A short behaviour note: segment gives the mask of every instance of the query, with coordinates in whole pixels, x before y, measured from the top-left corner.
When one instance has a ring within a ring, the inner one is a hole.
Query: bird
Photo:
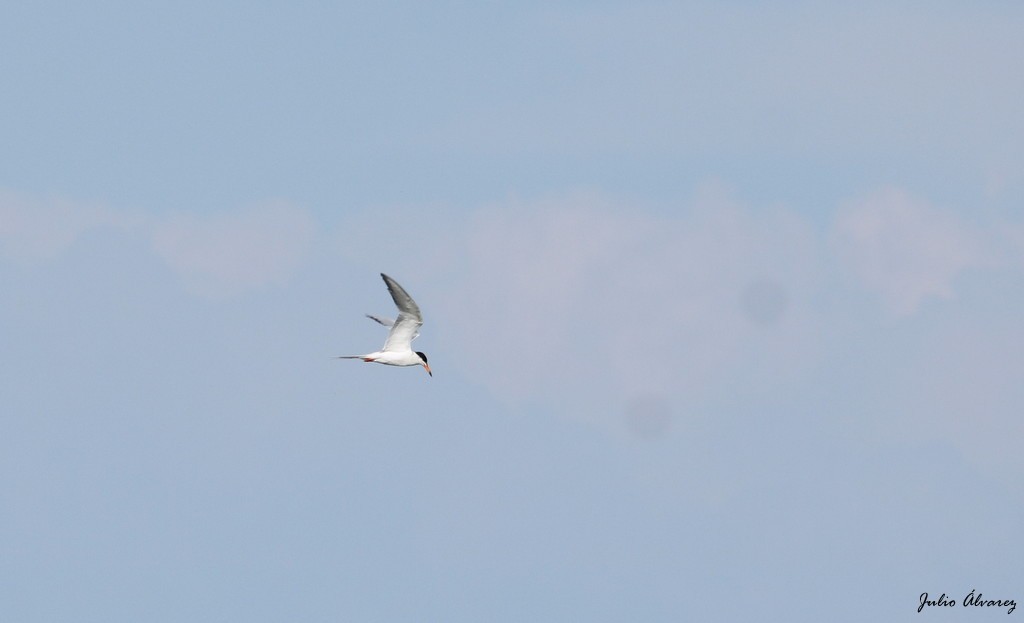
[[[422,315],[418,306],[409,294],[390,276],[380,273],[399,312],[396,319],[382,317],[366,314],[369,318],[390,329],[382,350],[362,355],[339,356],[338,359],[361,359],[365,362],[372,362],[395,366],[413,366],[422,365],[432,378],[432,372],[425,353],[412,350],[411,342],[419,336],[419,329],[423,323]]]

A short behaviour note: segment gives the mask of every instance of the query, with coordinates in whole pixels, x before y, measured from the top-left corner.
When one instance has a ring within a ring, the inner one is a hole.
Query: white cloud
[[[960,274],[969,269],[990,264],[994,260],[983,242],[983,235],[951,213],[935,208],[896,189],[886,189],[862,200],[851,203],[840,210],[834,226],[834,239],[842,262],[866,287],[879,293],[894,312],[900,315],[912,315],[927,298],[950,299],[954,294],[953,283]]]
[[[53,261],[68,250],[78,239],[92,231],[115,228],[132,237],[150,242],[154,253],[174,269],[190,292],[206,296],[227,296],[267,285],[283,283],[309,251],[316,233],[315,223],[307,211],[283,202],[269,203],[227,213],[200,215],[181,212],[168,217],[152,217],[134,212],[57,198],[41,198],[0,190],[0,256],[23,262]]]
[[[315,232],[315,225],[307,212],[285,203],[273,203],[231,213],[206,216],[180,214],[160,222],[153,227],[152,238],[154,251],[180,275],[187,287],[195,293],[212,296],[232,295],[245,290],[284,282],[309,251]]]
[[[96,227],[127,227],[133,222],[128,216],[99,205],[80,203],[57,197],[36,197],[0,189],[0,254],[10,259],[25,262],[36,262],[54,259],[67,249],[82,235]]]
[[[877,362],[847,358],[851,340],[858,341],[870,319],[847,317],[845,308],[831,305],[847,295],[847,285],[832,268],[837,263],[856,276],[856,290],[866,287],[878,293],[882,304],[911,323],[927,322],[913,313],[924,301],[952,296],[959,281],[980,286],[998,270],[1020,271],[1024,264],[1005,261],[1021,230],[1002,224],[982,228],[893,189],[841,207],[831,230],[819,231],[785,208],[761,210],[737,203],[719,191],[705,193],[675,214],[658,216],[600,195],[576,194],[529,202],[510,201],[476,211],[463,233],[449,237],[445,246],[460,248],[456,271],[441,271],[452,283],[437,301],[431,333],[450,350],[449,359],[500,397],[527,404],[540,401],[554,411],[583,417],[604,426],[650,438],[673,433],[725,404],[755,405],[789,391],[794,404],[806,404],[799,394],[823,391],[809,385],[821,363],[845,372],[829,390],[845,401],[847,383],[874,382]],[[1013,348],[997,348],[999,330],[974,327],[984,335],[958,343],[969,351],[971,343],[992,345],[992,350],[950,356],[940,336],[970,319],[977,298],[943,308],[941,316],[951,324],[923,327],[936,335],[930,357],[950,365],[908,365],[906,381],[877,392],[890,405],[883,426],[907,429],[913,443],[927,426],[929,438],[944,438],[981,464],[988,436],[1018,430],[1009,417],[1014,393],[1008,380]],[[893,359],[914,358],[912,345],[882,343],[877,348]],[[1003,452],[990,465],[1014,465]],[[940,393],[926,390],[935,384],[943,385]],[[956,376],[966,364],[971,373]],[[946,396],[934,405],[930,396]]]
[[[813,359],[815,320],[807,303],[807,293],[816,278],[817,250],[812,231],[798,218],[782,209],[759,215],[719,194],[706,195],[680,217],[645,216],[601,197],[579,194],[526,204],[502,205],[478,212],[466,235],[465,275],[449,296],[443,313],[454,327],[444,336],[472,366],[470,373],[503,396],[527,400],[541,396],[572,411],[619,411],[629,401],[672,394],[683,407],[695,407],[739,378],[768,384],[784,379]],[[768,314],[750,313],[749,289],[771,291]]]

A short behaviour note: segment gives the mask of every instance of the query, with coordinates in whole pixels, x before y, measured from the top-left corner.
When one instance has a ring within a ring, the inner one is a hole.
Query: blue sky
[[[961,620],[1004,612],[916,611],[921,592],[1021,600],[1024,365],[1024,83],[1020,79],[1024,10],[1010,3],[867,3],[856,8],[802,3],[593,3],[443,4],[241,3],[151,5],[37,3],[0,10],[0,560],[0,615],[12,621],[412,621]],[[418,300],[427,320],[416,346],[428,353],[435,375],[330,358],[378,348],[385,334],[362,314],[391,312],[380,271],[393,275]]]

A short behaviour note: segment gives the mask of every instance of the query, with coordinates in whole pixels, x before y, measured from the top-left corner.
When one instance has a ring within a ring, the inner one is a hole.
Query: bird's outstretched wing
[[[423,323],[422,316],[418,306],[408,293],[395,281],[385,274],[381,273],[399,313],[392,326],[384,346],[383,351],[411,351],[411,342],[419,335],[418,329]]]
[[[366,314],[367,317],[386,327],[392,327],[395,321],[393,319],[385,317],[380,317],[370,314]]]
[[[367,317],[386,327],[393,327],[395,323],[395,320],[385,317],[381,317],[369,314],[366,314]],[[415,340],[419,336],[419,332],[417,331],[413,334],[412,339]]]

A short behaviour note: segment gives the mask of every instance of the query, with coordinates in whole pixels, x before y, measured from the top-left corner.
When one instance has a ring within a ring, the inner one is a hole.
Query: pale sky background
[[[971,621],[1004,617],[1005,608],[916,612],[920,593],[1024,600],[1024,323],[1024,6],[1017,3],[657,3],[608,1],[492,3],[7,3],[0,20],[0,620],[21,622],[392,621]],[[391,274],[417,299],[427,319],[419,341],[436,374],[330,358],[379,348],[385,333],[361,314],[393,312],[379,272]]]

